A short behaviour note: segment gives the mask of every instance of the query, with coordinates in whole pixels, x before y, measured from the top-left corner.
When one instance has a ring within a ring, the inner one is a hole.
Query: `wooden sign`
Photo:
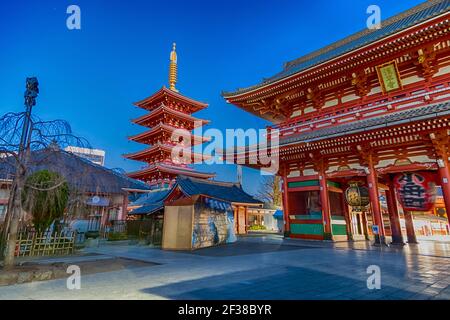
[[[396,61],[393,61],[376,67],[378,77],[383,93],[388,93],[397,90],[402,89],[402,85],[400,76],[398,70]]]

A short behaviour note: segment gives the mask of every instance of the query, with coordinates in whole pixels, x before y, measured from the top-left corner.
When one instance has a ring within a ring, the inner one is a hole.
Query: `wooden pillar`
[[[118,220],[125,220],[127,219],[128,211],[128,202],[129,204],[128,196],[128,192],[125,191],[123,196],[124,196],[122,207],[122,211],[120,217],[119,215]]]
[[[361,217],[362,215],[363,232],[366,240],[369,240],[368,224],[367,217],[367,211],[363,211]]]
[[[345,196],[346,195],[342,194],[341,199],[342,203],[342,207],[344,211],[344,215],[346,223],[346,230],[348,238],[348,240],[353,240],[352,223],[348,205],[346,201],[345,200]]]
[[[407,232],[407,242],[413,244],[414,244],[418,243],[415,232],[413,220],[413,216],[411,212],[409,211],[405,211],[404,213],[406,230]]]
[[[246,206],[244,207],[245,223],[245,234],[247,234],[248,230],[249,221],[248,220],[248,207]]]
[[[289,195],[288,184],[288,180],[287,176],[288,176],[287,168],[288,167],[284,166],[282,180],[283,178],[283,188],[282,192],[283,198],[283,208],[284,228],[284,234],[285,236],[289,236],[290,232],[289,207]]]
[[[319,179],[320,191],[320,195],[322,210],[324,229],[324,240],[333,240],[332,234],[331,217],[329,199],[328,193],[328,189],[325,172],[325,168],[322,162],[319,171]]]
[[[234,215],[234,222],[235,234],[238,235],[239,233],[239,229],[238,212],[238,207],[234,207],[233,211]]]
[[[399,213],[397,205],[397,201],[394,184],[391,179],[389,182],[389,190],[386,190],[386,198],[388,207],[390,223],[391,227],[392,239],[392,244],[399,245],[404,245],[403,235],[401,231],[400,218]]]
[[[385,234],[384,225],[381,208],[379,200],[378,181],[377,173],[373,163],[372,155],[370,153],[367,158],[369,172],[367,176],[367,180],[369,189],[369,195],[372,211],[373,216],[374,224],[378,226],[379,231],[379,235],[375,235],[375,243],[385,243]]]

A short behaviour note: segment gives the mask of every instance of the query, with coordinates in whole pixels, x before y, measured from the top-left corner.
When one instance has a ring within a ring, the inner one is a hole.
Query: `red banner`
[[[394,183],[399,201],[405,211],[430,211],[434,207],[436,192],[436,186],[434,177],[431,172],[423,171],[418,172],[402,173],[396,175],[394,178]]]

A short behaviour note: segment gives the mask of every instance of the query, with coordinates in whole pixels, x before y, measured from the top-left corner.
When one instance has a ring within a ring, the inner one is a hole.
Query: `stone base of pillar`
[[[285,231],[284,234],[284,238],[290,238],[290,231]]]
[[[333,241],[333,237],[331,233],[325,232],[324,235],[324,240],[329,240]]]
[[[383,236],[375,235],[374,237],[374,241],[373,245],[376,246],[387,246],[387,244],[385,236]]]
[[[348,241],[354,241],[354,238],[352,233],[348,233],[347,235]]]
[[[394,245],[403,246],[407,244],[403,241],[403,237],[401,236],[392,236],[392,242],[389,244]]]
[[[416,238],[417,237],[411,237],[413,238],[408,237],[407,243],[410,244],[417,244],[419,243]]]

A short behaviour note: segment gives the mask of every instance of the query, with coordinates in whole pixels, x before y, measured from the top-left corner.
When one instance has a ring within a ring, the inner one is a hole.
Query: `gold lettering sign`
[[[386,93],[400,89],[402,89],[401,81],[396,62],[393,61],[376,67],[380,84],[384,93]]]

